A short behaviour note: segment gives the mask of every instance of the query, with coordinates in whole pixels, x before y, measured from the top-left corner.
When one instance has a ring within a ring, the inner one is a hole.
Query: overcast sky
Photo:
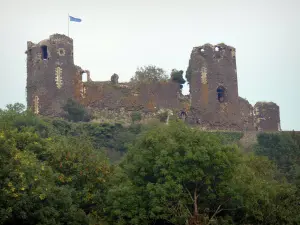
[[[299,87],[300,43],[300,1],[294,0],[200,0],[153,0],[149,1],[137,0],[53,0],[49,1],[33,0],[0,0],[0,47],[1,51],[0,58],[1,73],[0,92],[0,107],[3,108],[7,103],[26,102],[26,57],[25,53],[27,41],[32,41],[36,43],[54,33],[60,33],[67,34],[68,26],[68,14],[82,19],[82,23],[70,23],[70,35],[74,40],[74,51],[75,63],[85,69],[90,70],[92,80],[108,80],[113,73],[119,74],[121,81],[128,81],[135,71],[137,67],[150,64],[163,68],[169,72],[174,68],[186,71],[192,47],[208,43],[215,44],[223,42],[236,48],[239,95],[247,99],[253,104],[258,101],[275,101],[280,107],[282,130],[300,130],[300,92]],[[187,85],[183,92],[188,93]]]

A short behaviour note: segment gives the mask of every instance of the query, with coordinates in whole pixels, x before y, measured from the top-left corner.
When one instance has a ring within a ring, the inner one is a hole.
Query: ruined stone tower
[[[48,116],[50,115],[54,116],[60,114],[62,110],[61,107],[68,98],[74,97],[75,93],[75,87],[79,83],[75,81],[78,79],[78,71],[80,68],[74,65],[73,52],[73,40],[65,35],[55,34],[50,36],[50,38],[42,41],[37,44],[28,41],[27,44],[27,106],[33,110],[36,114],[40,114]]]
[[[193,113],[192,120],[206,127],[216,129],[223,128],[241,129],[241,122],[239,104],[238,88],[236,66],[235,48],[222,44],[214,45],[206,44],[202,46],[193,48],[187,72],[187,78],[189,76],[191,104],[191,108]]]
[[[254,106],[254,123],[256,130],[261,131],[281,131],[279,106],[275,103],[271,102],[257,102]]]

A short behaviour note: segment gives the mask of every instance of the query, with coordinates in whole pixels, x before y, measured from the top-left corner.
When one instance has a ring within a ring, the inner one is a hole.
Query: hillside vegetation
[[[190,225],[227,224],[300,224],[300,135],[294,132],[278,133],[259,133],[255,144],[245,151],[239,141],[244,135],[238,132],[206,132],[193,129],[179,121],[171,120],[167,126],[164,122],[145,125],[134,123],[126,127],[121,124],[103,124],[87,122],[71,122],[66,120],[37,117],[20,104],[13,104],[0,111],[0,224],[6,225],[21,224],[28,225],[67,224],[90,225],[111,224],[121,225],[158,224]]]

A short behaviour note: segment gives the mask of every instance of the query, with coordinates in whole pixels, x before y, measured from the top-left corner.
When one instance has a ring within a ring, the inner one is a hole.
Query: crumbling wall
[[[279,107],[276,103],[270,102],[257,102],[254,106],[254,118],[255,126],[256,130],[261,131],[279,131],[281,130],[280,121],[280,114]]]
[[[74,65],[73,52],[73,40],[65,35],[55,34],[37,44],[27,41],[27,106],[37,114],[49,116],[59,116],[62,112],[62,107],[68,98],[73,98],[88,107],[103,114],[121,115],[121,119],[129,121],[131,111],[140,111],[144,118],[152,117],[161,110],[166,110],[170,109],[181,118],[190,123],[197,123],[205,129],[234,130],[268,130],[272,131],[280,130],[280,122],[279,107],[274,103],[257,103],[254,108],[255,116],[252,115],[252,107],[247,100],[238,97],[238,91],[235,48],[223,44],[213,45],[207,44],[193,48],[189,62],[187,73],[188,81],[190,85],[190,96],[182,96],[179,84],[171,81],[145,84],[118,83],[119,76],[115,74],[111,77],[111,81],[103,82],[95,82],[91,80],[89,71]],[[85,72],[88,82],[83,82],[82,76]]]
[[[118,123],[126,125],[128,125],[132,124],[133,120],[132,115],[134,113],[138,113],[135,111],[127,111],[123,108],[115,109],[110,109],[106,108],[102,109],[96,108],[92,108],[91,110],[94,122],[105,123]],[[150,121],[160,121],[160,115],[165,112],[171,111],[173,110],[167,109],[163,109],[153,112],[138,111],[141,117],[140,120],[134,122],[143,123],[147,123]],[[172,115],[173,111],[169,114]]]
[[[166,108],[179,109],[183,107],[178,97],[180,90],[179,84],[172,82],[164,82],[144,84],[140,84],[136,85],[131,83],[121,83],[115,84],[109,81],[105,82],[88,82],[84,83],[85,93],[83,103],[88,107],[99,109],[105,109],[114,110],[122,108],[127,111],[133,111],[154,112],[162,108]]]
[[[252,106],[246,99],[239,97],[240,114],[241,118],[241,122],[243,126],[243,130],[246,131],[255,131],[254,124],[253,108]]]
[[[238,89],[236,68],[235,49],[224,44],[219,44],[215,46],[208,44],[202,46],[193,48],[189,62],[189,66],[187,70],[187,76],[189,77],[191,101],[192,115],[189,119],[192,122],[214,129],[241,129],[241,124],[239,106]]]
[[[74,66],[73,55],[73,40],[65,35],[55,34],[50,36],[50,38],[42,41],[37,44],[30,42],[27,43],[27,104],[36,114],[40,114],[48,116],[52,116],[59,115],[62,111],[61,107],[67,99],[74,96],[74,79],[76,75],[76,67]]]

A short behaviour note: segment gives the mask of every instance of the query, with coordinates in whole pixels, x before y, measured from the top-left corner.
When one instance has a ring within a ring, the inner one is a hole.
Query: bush
[[[142,117],[140,112],[133,112],[131,115],[132,122],[134,123],[138,121],[141,121]]]
[[[166,122],[168,117],[168,113],[166,110],[165,112],[161,112],[163,113],[158,114],[158,118],[160,121],[161,122]]]
[[[63,108],[63,110],[67,113],[66,118],[71,121],[76,122],[82,121],[86,122],[90,121],[91,117],[83,106],[77,102],[72,99],[68,99],[67,103],[66,104]]]

